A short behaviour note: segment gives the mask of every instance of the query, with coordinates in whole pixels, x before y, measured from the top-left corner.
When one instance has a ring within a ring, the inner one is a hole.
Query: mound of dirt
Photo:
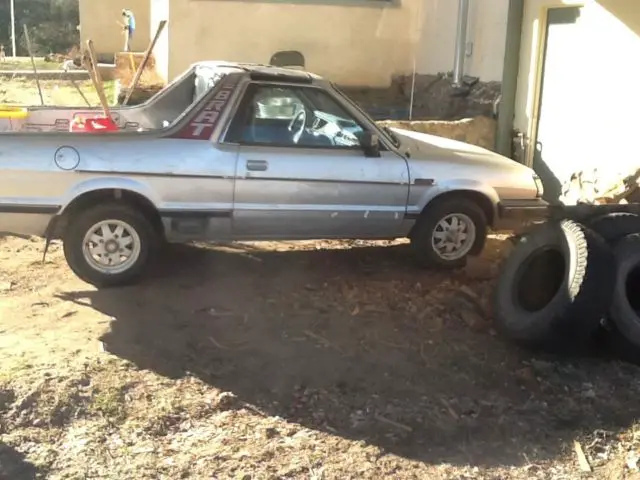
[[[122,52],[115,55],[115,79],[119,80],[122,85],[126,86],[130,85],[144,57],[144,53],[134,53]],[[156,71],[156,64],[154,56],[151,55],[143,71],[139,84],[143,86],[162,86],[166,83]]]

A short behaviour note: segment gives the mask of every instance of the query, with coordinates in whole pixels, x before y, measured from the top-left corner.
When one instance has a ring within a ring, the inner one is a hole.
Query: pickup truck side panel
[[[424,210],[431,201],[448,192],[469,192],[477,194],[476,199],[484,201],[482,206],[495,222],[499,218],[498,204],[505,200],[524,201],[535,201],[536,189],[530,170],[516,162],[508,161],[493,152],[471,145],[443,138],[405,130],[395,130],[397,135],[401,137],[409,159],[410,176],[412,183],[408,204],[408,217],[414,217]]]
[[[337,238],[387,238],[400,234],[405,214],[409,186],[406,161],[394,152],[382,152],[381,158],[366,158],[361,151],[321,149],[260,148],[240,147],[235,194],[233,228],[235,238],[242,239],[253,239],[285,237],[290,239]]]
[[[186,235],[191,239],[226,237],[230,235],[236,155],[235,147],[217,149],[209,142],[189,142],[179,139],[155,138],[150,142],[147,135],[129,134],[109,138],[109,155],[105,155],[104,140],[101,136],[74,134],[66,146],[64,136],[59,137],[61,144],[56,147],[47,136],[29,133],[29,149],[21,148],[22,139],[10,136],[2,139],[0,158],[0,168],[3,172],[0,182],[0,231],[7,230],[6,226],[14,224],[17,214],[28,212],[34,214],[21,216],[29,224],[24,231],[34,235],[43,235],[50,217],[62,212],[80,195],[103,189],[116,188],[138,193],[154,204],[163,219],[170,240],[179,240]]]

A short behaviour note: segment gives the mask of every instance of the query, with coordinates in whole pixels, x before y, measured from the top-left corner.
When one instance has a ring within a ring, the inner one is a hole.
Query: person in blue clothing
[[[126,39],[125,42],[125,47],[124,51],[127,52],[131,51],[131,40],[135,31],[136,26],[135,21],[135,17],[132,11],[127,9],[122,9],[122,15],[124,22],[124,27]]]

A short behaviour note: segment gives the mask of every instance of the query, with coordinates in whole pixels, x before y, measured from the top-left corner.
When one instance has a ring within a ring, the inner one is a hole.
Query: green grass
[[[98,414],[107,419],[114,422],[122,422],[126,417],[126,413],[124,393],[121,386],[109,385],[97,391],[93,396],[90,409],[93,413]]]

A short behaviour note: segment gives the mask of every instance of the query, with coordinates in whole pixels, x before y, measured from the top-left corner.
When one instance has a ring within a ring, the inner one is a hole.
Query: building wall
[[[84,45],[87,39],[93,39],[97,53],[101,55],[112,55],[123,50],[125,38],[117,22],[122,23],[122,17],[121,12],[124,7],[133,11],[136,18],[136,31],[132,43],[132,50],[137,51],[145,51],[150,41],[150,0],[80,0],[79,4],[81,32],[81,39]]]
[[[299,50],[306,57],[307,69],[344,85],[389,86],[393,74],[410,72],[412,67],[413,49],[419,24],[416,13],[423,0],[397,0],[398,3],[370,0],[311,2],[304,3],[269,1],[262,2],[225,0],[171,0],[171,20],[169,76],[174,77],[195,61],[207,59],[268,63],[275,52],[283,50]]]
[[[567,122],[578,123],[583,141],[575,142],[574,154],[583,159],[584,168],[598,167],[602,170],[633,168],[638,165],[637,155],[630,153],[636,151],[637,125],[637,113],[640,109],[640,98],[633,88],[640,73],[640,65],[636,59],[640,57],[640,2],[625,0],[585,0],[581,2],[570,0],[526,0],[516,106],[515,127],[526,133],[530,132],[534,117],[535,102],[538,89],[538,72],[540,45],[540,31],[543,19],[543,7],[550,6],[585,4],[577,25],[584,46],[583,59],[579,64],[581,80],[574,85],[582,101]]]
[[[457,0],[398,0],[390,2],[370,0],[353,0],[300,3],[271,1],[262,2],[225,0],[173,0],[171,5],[172,32],[169,75],[174,77],[194,61],[219,58],[244,61],[268,62],[272,54],[279,50],[300,50],[305,56],[309,69],[346,86],[384,87],[390,84],[392,76],[412,73],[414,61],[418,73],[431,74],[452,70],[453,63],[458,5]],[[467,37],[473,49],[466,59],[465,73],[489,81],[501,81],[508,0],[472,0]],[[188,35],[177,33],[187,31]]]
[[[508,7],[509,0],[471,0],[468,20],[467,41],[470,49],[465,60],[464,74],[478,77],[483,81],[501,81],[503,68]],[[417,54],[416,64],[418,73],[429,74],[453,70],[458,9],[458,0],[425,0],[421,16],[422,20],[420,40],[416,50]]]
[[[169,77],[169,38],[170,24],[167,23],[153,50],[155,60],[156,72],[164,81],[168,81]],[[150,23],[150,29],[149,33],[152,40],[155,36],[160,22],[164,20],[169,20],[170,9],[169,4],[169,0],[151,0]]]

